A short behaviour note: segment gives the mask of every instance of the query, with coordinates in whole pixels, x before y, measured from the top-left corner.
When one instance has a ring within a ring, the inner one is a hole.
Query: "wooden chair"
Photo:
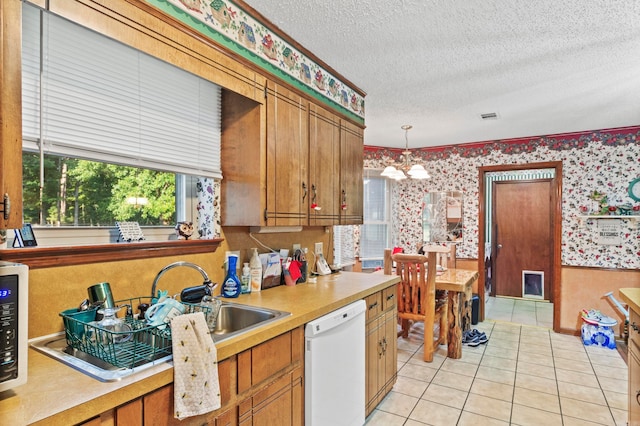
[[[448,306],[446,297],[439,299],[436,304],[435,286],[437,253],[450,250],[445,247],[436,246],[425,251],[425,255],[411,254],[397,254],[393,255],[385,253],[385,260],[391,260],[391,262],[385,261],[385,273],[391,274],[391,264],[395,261],[396,273],[401,280],[397,287],[397,294],[398,316],[401,323],[402,331],[398,334],[407,337],[410,322],[424,321],[424,361],[432,362],[434,353],[438,345],[446,343],[447,330],[448,326],[447,318]],[[439,334],[434,337],[434,327],[437,321],[439,325]]]
[[[424,245],[419,243],[418,248],[418,253],[422,249],[425,253],[429,251],[437,251],[437,264],[446,269],[451,268],[456,268],[456,244],[450,244],[446,246],[441,246],[430,244]],[[441,251],[442,247],[446,249],[446,251]]]

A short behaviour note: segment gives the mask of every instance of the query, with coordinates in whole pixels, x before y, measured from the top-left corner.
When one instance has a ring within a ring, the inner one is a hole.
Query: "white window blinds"
[[[23,23],[23,130],[24,149],[37,150],[41,123],[44,146],[47,153],[76,157],[205,177],[221,178],[220,151],[220,87],[192,74],[52,14],[43,12],[43,30],[40,38],[39,10],[25,4]],[[40,40],[42,40],[42,86],[38,74],[40,66]],[[39,106],[40,93],[42,98],[41,112]]]
[[[360,242],[360,260],[383,259],[385,248],[390,248],[390,241],[389,234],[390,228],[389,211],[390,207],[389,196],[388,180],[378,176],[378,172],[367,171],[364,180],[364,222],[361,227]]]

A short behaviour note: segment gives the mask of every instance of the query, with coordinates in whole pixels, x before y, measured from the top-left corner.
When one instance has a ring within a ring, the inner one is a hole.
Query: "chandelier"
[[[392,165],[387,166],[381,174],[383,176],[399,181],[407,178],[407,174],[410,178],[417,179],[428,179],[431,177],[427,170],[420,164],[411,164],[411,153],[408,148],[408,131],[413,127],[410,125],[402,125],[401,127],[405,132],[405,144],[406,142],[405,150],[401,153],[403,154],[404,162],[400,164]]]

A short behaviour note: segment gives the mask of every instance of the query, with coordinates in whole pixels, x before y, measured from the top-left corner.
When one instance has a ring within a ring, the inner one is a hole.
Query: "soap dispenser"
[[[262,277],[263,272],[262,269],[262,264],[258,255],[257,248],[252,248],[253,253],[250,261],[250,287],[252,292],[261,291]]]
[[[234,254],[228,256],[228,269],[227,274],[223,282],[222,291],[222,296],[226,298],[236,298],[240,295],[241,289],[241,283],[237,275],[236,271],[238,256]]]
[[[250,272],[250,267],[248,262],[244,262],[243,265],[241,277],[241,290],[242,294],[247,294],[251,292],[251,286],[250,279],[251,281]]]

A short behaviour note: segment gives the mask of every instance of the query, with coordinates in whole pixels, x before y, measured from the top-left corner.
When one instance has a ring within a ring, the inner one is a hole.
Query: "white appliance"
[[[324,316],[307,324],[305,330],[305,426],[362,426],[365,421],[365,315],[366,305],[364,301],[360,300]]]
[[[27,382],[27,358],[28,344],[27,340],[28,300],[28,267],[22,264],[0,261],[0,392],[4,391],[23,384]]]

